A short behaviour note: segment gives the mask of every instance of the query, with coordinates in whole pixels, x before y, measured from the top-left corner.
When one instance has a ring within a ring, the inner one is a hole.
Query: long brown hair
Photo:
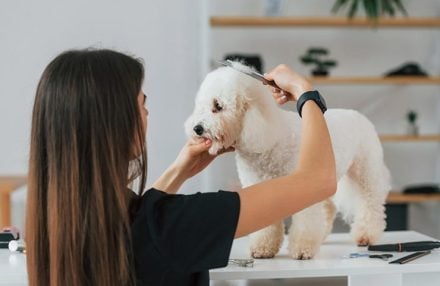
[[[146,177],[146,152],[143,127],[137,99],[144,78],[144,68],[139,60],[115,51],[86,49],[65,52],[55,58],[43,72],[38,86],[33,110],[29,170],[29,181],[26,222],[27,266],[30,286],[105,285],[135,285],[132,261],[129,216],[130,192],[127,188],[131,175],[129,171],[133,166],[133,150],[143,150],[137,159],[137,174],[140,178],[139,193],[144,189]]]

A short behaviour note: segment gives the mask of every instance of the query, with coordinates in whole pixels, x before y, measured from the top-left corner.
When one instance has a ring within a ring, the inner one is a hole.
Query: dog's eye
[[[215,113],[221,111],[223,108],[220,104],[215,98],[213,102],[213,107],[214,107],[212,111]]]

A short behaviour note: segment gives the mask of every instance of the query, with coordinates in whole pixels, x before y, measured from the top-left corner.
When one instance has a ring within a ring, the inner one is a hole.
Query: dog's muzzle
[[[200,136],[204,133],[204,129],[202,125],[198,124],[199,125],[194,126],[193,131],[199,136]]]

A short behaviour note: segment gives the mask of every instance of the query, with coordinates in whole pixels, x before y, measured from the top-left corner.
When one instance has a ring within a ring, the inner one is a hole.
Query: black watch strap
[[[318,91],[314,90],[315,91],[308,91],[302,94],[297,102],[297,109],[300,116],[301,118],[302,116],[302,109],[305,102],[309,100],[313,100],[318,106],[321,110],[323,114],[324,114],[327,109],[325,100],[324,99],[320,94]]]

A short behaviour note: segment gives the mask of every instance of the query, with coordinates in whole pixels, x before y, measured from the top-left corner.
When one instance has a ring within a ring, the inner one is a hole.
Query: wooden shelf
[[[0,176],[0,228],[11,225],[11,193],[21,186],[27,184],[27,178],[24,176]]]
[[[440,193],[428,194],[406,194],[398,192],[390,192],[388,196],[386,201],[390,204],[411,203],[427,202],[432,201],[440,201]]]
[[[4,176],[0,175],[0,194],[8,194],[16,189],[21,186],[26,184],[27,182],[27,177],[25,176]]]
[[[392,84],[404,84],[406,85],[413,84],[436,85],[440,85],[440,77],[409,76],[378,77],[331,77],[321,76],[319,77],[311,77],[309,78],[313,83],[318,84],[328,85],[333,84]]]
[[[379,136],[381,141],[384,142],[436,142],[440,142],[440,135],[430,134],[432,135],[421,135],[417,136],[403,135],[381,135]]]
[[[399,28],[435,28],[440,27],[440,18],[385,18],[381,19],[376,22],[363,18],[358,18],[350,19],[343,17],[272,17],[250,16],[212,16],[210,19],[210,25],[213,27],[231,27],[236,26],[259,27],[361,27],[372,28],[376,27]]]

